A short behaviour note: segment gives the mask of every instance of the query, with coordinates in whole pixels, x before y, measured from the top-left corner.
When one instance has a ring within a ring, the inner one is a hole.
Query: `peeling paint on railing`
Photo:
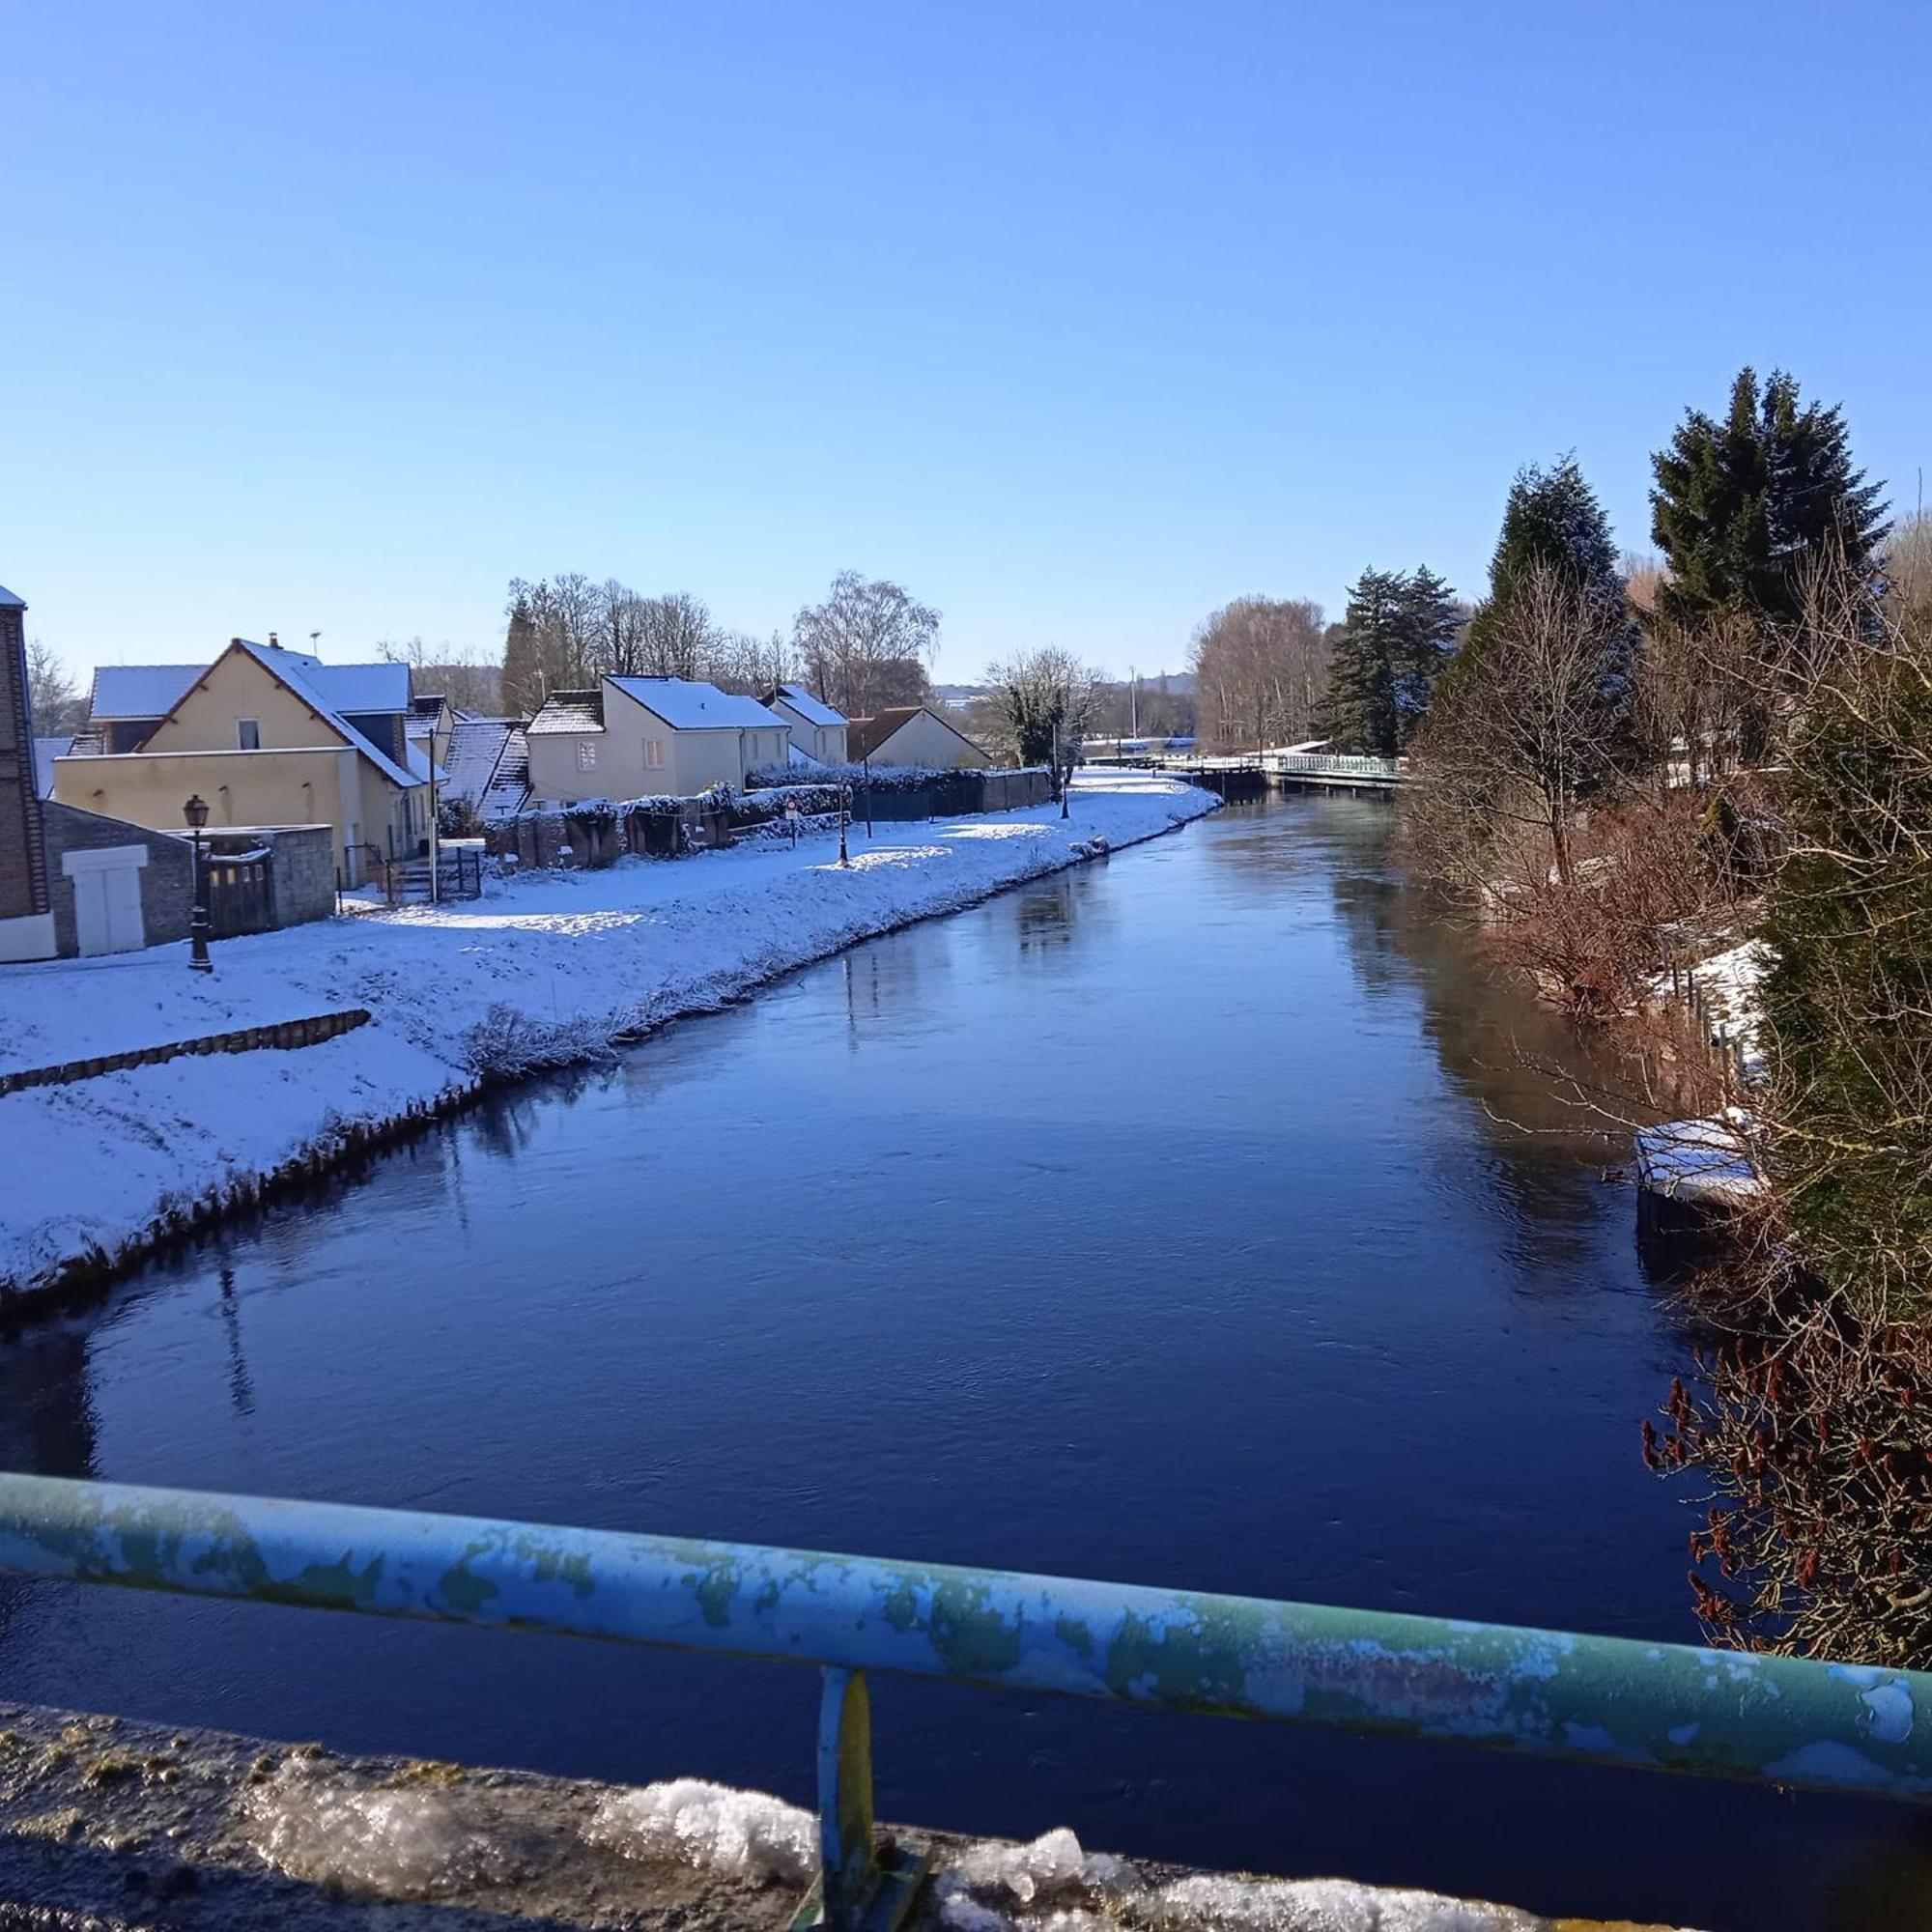
[[[1932,1677],[1922,1673],[1217,1595],[615,1532],[0,1475],[0,1570],[96,1582],[957,1679],[999,1689],[1061,1692],[1176,1709],[1465,1743],[1650,1769],[1923,1800],[1932,1796]]]

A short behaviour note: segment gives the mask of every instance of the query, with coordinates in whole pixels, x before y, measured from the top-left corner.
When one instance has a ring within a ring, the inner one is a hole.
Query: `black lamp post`
[[[184,804],[184,816],[193,835],[193,900],[190,923],[190,966],[193,971],[207,973],[213,970],[208,948],[209,926],[202,847],[202,834],[209,816],[209,804],[197,793]]]

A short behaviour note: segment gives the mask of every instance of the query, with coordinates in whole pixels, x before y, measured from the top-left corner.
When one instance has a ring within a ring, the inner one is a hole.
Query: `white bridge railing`
[[[1269,768],[1286,773],[1397,781],[1406,776],[1406,760],[1368,755],[1287,753],[1264,753],[1264,761]]]

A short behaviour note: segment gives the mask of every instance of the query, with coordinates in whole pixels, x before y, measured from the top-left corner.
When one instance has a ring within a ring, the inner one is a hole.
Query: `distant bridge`
[[[1390,793],[1412,781],[1407,759],[1292,750],[1269,750],[1254,753],[1215,756],[1188,754],[1100,761],[1139,765],[1174,775],[1227,796],[1251,796],[1265,790],[1271,782],[1291,788],[1372,790]]]

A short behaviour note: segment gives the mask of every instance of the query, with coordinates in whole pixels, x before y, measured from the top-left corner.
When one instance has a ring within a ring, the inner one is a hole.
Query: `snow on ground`
[[[1758,1037],[1760,1021],[1760,984],[1773,964],[1773,951],[1763,940],[1751,939],[1698,961],[1689,968],[1702,996],[1706,1019],[1714,1035],[1721,1025],[1729,1038],[1742,1044],[1747,1076],[1754,1076],[1763,1065]],[[1665,972],[1652,980],[1653,995],[1661,1002],[1671,997],[1671,977]]]
[[[483,900],[379,911],[216,945],[213,974],[191,975],[179,945],[100,959],[0,968],[0,1070],[66,1062],[350,1008],[368,1008],[374,1023],[316,1048],[192,1058],[0,1097],[0,1284],[31,1290],[72,1260],[136,1249],[161,1218],[232,1194],[346,1135],[463,1094],[479,1079],[593,1056],[617,1037],[725,1002],[776,975],[908,922],[955,909],[1091,854],[1155,836],[1215,808],[1212,795],[1151,773],[1107,771],[1077,777],[1066,822],[1052,805],[1006,814],[851,830],[851,867],[838,867],[833,835],[669,862],[626,858],[606,870],[540,873],[489,886]]]

